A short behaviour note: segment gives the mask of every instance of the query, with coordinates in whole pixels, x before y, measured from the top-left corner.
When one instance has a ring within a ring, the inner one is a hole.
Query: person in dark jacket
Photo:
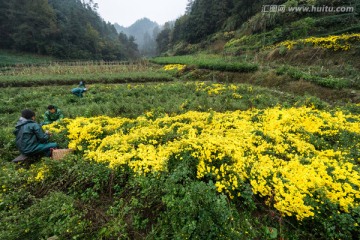
[[[87,91],[87,89],[85,88],[74,88],[71,90],[72,94],[76,95],[78,97],[83,97],[83,93]]]
[[[79,86],[79,88],[86,88],[85,83],[84,81],[80,81]]]
[[[48,109],[44,114],[44,123],[43,121],[42,125],[50,124],[56,121],[59,121],[64,118],[64,116],[61,110],[55,106],[54,105],[50,105],[46,108]]]
[[[71,91],[72,93],[78,97],[83,97],[83,93],[87,91],[87,87],[86,89],[85,84],[83,81],[80,81],[79,86],[77,88],[73,88]]]
[[[35,122],[35,113],[28,109],[26,109],[21,112],[21,116],[17,123],[15,127],[14,133],[16,137],[16,145],[19,151],[23,154],[27,156],[37,155],[41,155],[50,156],[50,148],[57,148],[57,143],[53,142],[48,142],[51,135],[49,132],[44,132],[39,124]]]

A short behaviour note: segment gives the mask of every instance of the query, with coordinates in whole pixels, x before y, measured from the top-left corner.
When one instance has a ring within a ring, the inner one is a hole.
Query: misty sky
[[[146,17],[153,21],[157,22],[159,24],[163,24],[168,21],[174,20],[185,13],[185,10],[188,0],[94,0],[94,3],[98,3],[99,7],[97,11],[104,20],[113,23],[117,23],[122,26],[127,27],[134,23],[137,20]]]

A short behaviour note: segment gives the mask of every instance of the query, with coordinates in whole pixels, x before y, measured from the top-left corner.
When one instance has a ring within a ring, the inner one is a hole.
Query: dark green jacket
[[[17,123],[15,127],[14,133],[16,136],[16,145],[20,152],[25,155],[33,153],[38,145],[41,143],[46,143],[49,139],[49,135],[45,133],[44,132],[39,124],[34,121],[26,119],[22,117],[21,117]]]
[[[61,110],[55,107],[56,110],[55,113],[51,113],[48,109],[45,113],[44,116],[44,120],[43,125],[47,124],[51,124],[52,122],[57,121],[63,118],[64,118],[64,116],[61,111]]]
[[[79,97],[83,97],[83,93],[87,90],[84,90],[84,88],[73,88],[71,91],[73,94]]]

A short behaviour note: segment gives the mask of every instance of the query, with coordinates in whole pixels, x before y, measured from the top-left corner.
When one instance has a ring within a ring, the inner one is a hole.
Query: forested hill
[[[124,60],[138,57],[138,49],[133,39],[129,39],[125,34],[118,34],[114,26],[104,21],[97,12],[97,6],[93,1],[69,0],[0,0],[0,48],[53,56],[58,58],[69,59],[120,60]]]
[[[226,42],[230,40],[237,40],[238,45],[245,46],[254,49],[286,40],[291,40],[313,36],[317,36],[338,35],[346,33],[353,33],[360,32],[360,0],[354,0],[238,0],[225,0],[221,1],[213,0],[189,0],[186,12],[183,16],[177,19],[173,27],[165,28],[158,36],[157,41],[160,52],[174,54],[176,55],[193,53],[201,48],[205,48],[215,41],[220,40]],[[286,7],[286,11],[269,11],[270,6],[282,6]],[[335,12],[338,7],[351,7],[355,10],[351,12],[347,11]],[[303,11],[308,6],[310,10],[313,7],[321,8],[318,12],[314,11]],[[320,7],[330,7],[333,12],[327,11]]]
[[[141,56],[152,56],[156,55],[156,38],[160,30],[160,26],[155,22],[147,18],[143,18],[138,20],[129,27],[123,27],[116,23],[114,25],[116,29],[119,33],[124,33],[129,37],[135,37],[135,42],[138,46]]]

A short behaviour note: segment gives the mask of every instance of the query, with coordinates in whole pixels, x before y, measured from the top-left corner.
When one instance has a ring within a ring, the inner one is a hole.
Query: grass
[[[0,68],[5,67],[17,65],[19,64],[23,65],[32,64],[30,65],[37,64],[42,64],[51,62],[57,60],[52,57],[45,56],[32,54],[28,54],[17,52],[5,50],[0,50]]]
[[[292,78],[296,80],[303,80],[311,82],[316,84],[320,86],[336,89],[341,89],[346,88],[351,86],[351,82],[347,79],[342,78],[338,78],[331,76],[323,77],[304,72],[298,69],[298,68],[287,66],[282,66],[277,69],[277,74],[281,75],[286,74],[290,76]],[[357,86],[352,86],[355,87]]]

